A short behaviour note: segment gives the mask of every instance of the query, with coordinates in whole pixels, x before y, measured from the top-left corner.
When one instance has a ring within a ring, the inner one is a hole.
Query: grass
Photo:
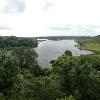
[[[100,58],[100,35],[94,37],[92,37],[88,39],[79,41],[78,45],[75,46],[79,48],[79,49],[83,49],[88,50],[95,52],[95,56],[99,56]]]
[[[97,56],[100,56],[100,44],[98,43],[85,43],[85,45],[84,46],[80,46],[79,44],[75,46],[78,47],[80,49],[89,50],[95,52],[96,57]]]

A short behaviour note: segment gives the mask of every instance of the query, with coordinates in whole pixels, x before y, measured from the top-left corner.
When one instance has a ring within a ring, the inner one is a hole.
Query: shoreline
[[[91,48],[90,49],[85,47],[80,47],[78,41],[77,44],[74,46],[77,47],[78,49],[80,49],[80,50],[88,50],[95,53],[93,54],[92,55],[100,55],[100,52],[95,50],[93,50]],[[90,54],[91,55],[91,54]]]

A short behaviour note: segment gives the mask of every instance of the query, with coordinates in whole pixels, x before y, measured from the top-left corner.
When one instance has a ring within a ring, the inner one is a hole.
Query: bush
[[[68,50],[66,50],[65,53],[65,55],[72,56],[72,52]]]

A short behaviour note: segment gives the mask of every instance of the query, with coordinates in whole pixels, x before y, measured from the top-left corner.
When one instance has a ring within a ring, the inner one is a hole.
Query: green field
[[[90,39],[84,41],[80,41],[78,44],[77,46],[76,44],[77,47],[81,49],[90,50],[96,53],[95,55],[96,55],[100,56],[100,36],[95,36],[97,37],[94,37]],[[80,45],[80,42],[83,42],[81,44],[83,43],[84,45]]]

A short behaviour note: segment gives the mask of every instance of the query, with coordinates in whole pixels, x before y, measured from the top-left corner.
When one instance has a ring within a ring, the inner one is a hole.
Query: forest
[[[78,38],[78,45],[76,45],[78,48],[83,49],[91,50],[95,52],[95,54],[91,55],[72,56],[72,52],[67,50],[65,52],[62,56],[59,57],[55,60],[51,61],[51,68],[46,68],[44,69],[39,66],[37,60],[38,55],[33,48],[37,47],[38,43],[38,42],[37,38],[25,38],[17,37],[13,36],[5,37],[0,36],[0,100],[100,100],[100,36],[92,37],[88,37],[81,39]]]
[[[35,39],[37,38],[23,38],[25,37],[21,38],[23,37],[9,36],[0,36],[0,48],[5,48],[3,49],[7,48],[5,49],[10,49],[14,47],[21,47],[21,46],[30,48],[31,47],[32,48],[33,46],[33,48],[37,46],[38,44],[37,40]]]

